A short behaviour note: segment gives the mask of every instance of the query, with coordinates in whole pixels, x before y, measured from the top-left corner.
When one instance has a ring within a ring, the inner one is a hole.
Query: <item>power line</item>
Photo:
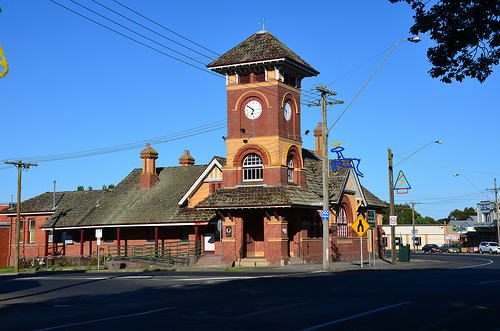
[[[102,148],[76,152],[64,153],[42,156],[22,157],[8,158],[11,159],[27,159],[34,160],[40,163],[85,157],[111,153],[138,148],[145,143],[148,142],[156,144],[160,144],[176,140],[183,139],[218,130],[226,128],[226,121],[222,120],[206,125],[204,125],[163,136],[131,143]],[[0,168],[1,171],[7,168]]]
[[[96,21],[80,13],[61,4],[54,0],[49,0],[52,2],[60,6],[65,9],[74,13],[98,25],[118,34],[126,38],[146,47],[180,62],[190,66],[207,73],[211,74],[215,76],[220,77],[219,75],[208,70],[204,68],[201,68],[195,65],[188,62],[182,60],[164,52],[135,39],[120,32],[103,24]]]

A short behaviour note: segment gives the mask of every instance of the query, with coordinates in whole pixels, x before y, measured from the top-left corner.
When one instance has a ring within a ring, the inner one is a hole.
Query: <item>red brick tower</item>
[[[235,187],[241,185],[292,185],[306,187],[306,177],[301,153],[302,149],[300,118],[300,84],[303,77],[314,76],[319,73],[266,30],[255,34],[208,65],[209,69],[226,76],[227,94],[227,109],[228,129],[226,142],[227,146],[227,165],[223,169],[223,187]]]

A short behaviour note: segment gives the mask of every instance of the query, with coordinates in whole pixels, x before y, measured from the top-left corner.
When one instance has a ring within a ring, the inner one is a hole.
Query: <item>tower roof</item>
[[[266,31],[259,31],[238,45],[233,48],[211,63],[207,67],[212,70],[222,74],[226,73],[230,69],[235,69],[239,66],[247,65],[251,63],[261,62],[273,60],[281,60],[278,62],[283,62],[292,65],[300,67],[304,76],[315,76],[320,73],[310,66],[310,65],[281,42],[273,35]]]

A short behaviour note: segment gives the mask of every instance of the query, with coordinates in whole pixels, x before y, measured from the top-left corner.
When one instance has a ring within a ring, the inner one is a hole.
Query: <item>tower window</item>
[[[237,77],[239,77],[239,84],[246,84],[250,83],[250,74],[241,74]]]
[[[266,77],[265,74],[265,72],[260,72],[258,73],[254,73],[254,82],[264,82]]]
[[[288,157],[287,165],[288,169],[287,170],[287,174],[288,182],[293,182],[294,180],[293,171],[294,173],[294,168],[293,157],[291,156]]]
[[[253,153],[246,156],[243,162],[243,181],[258,181],[263,179],[263,175],[262,166],[263,166],[262,159],[256,154]]]

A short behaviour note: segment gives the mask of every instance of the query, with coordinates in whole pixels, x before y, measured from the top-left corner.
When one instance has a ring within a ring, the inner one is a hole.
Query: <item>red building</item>
[[[21,255],[26,257],[50,255],[85,255],[97,250],[96,230],[102,231],[102,246],[159,244],[190,239],[201,241],[202,253],[206,255],[221,251],[224,265],[272,265],[289,264],[295,261],[316,262],[322,260],[322,222],[320,216],[323,199],[322,195],[321,130],[315,130],[316,142],[315,151],[303,149],[301,133],[301,80],[319,73],[271,34],[261,30],[208,65],[209,69],[226,76],[228,129],[226,138],[227,152],[226,158],[214,157],[208,165],[195,165],[188,151],[179,159],[180,166],[168,167],[157,167],[158,152],[148,145],[140,154],[143,168],[134,170],[112,190],[46,193],[22,203],[22,238]],[[380,244],[381,209],[387,205],[364,188],[355,172],[350,167],[340,167],[334,176],[330,171],[329,184],[330,218],[330,243],[331,261],[359,259],[360,236],[350,227],[360,214],[366,217],[367,210],[376,210],[378,229],[364,233],[365,242],[368,236],[375,236],[376,242]],[[15,221],[15,209],[3,210],[0,216]],[[378,250],[379,246],[363,245],[365,250]],[[222,234],[218,233],[216,223],[222,219]],[[14,241],[13,233],[10,237],[10,246]]]

